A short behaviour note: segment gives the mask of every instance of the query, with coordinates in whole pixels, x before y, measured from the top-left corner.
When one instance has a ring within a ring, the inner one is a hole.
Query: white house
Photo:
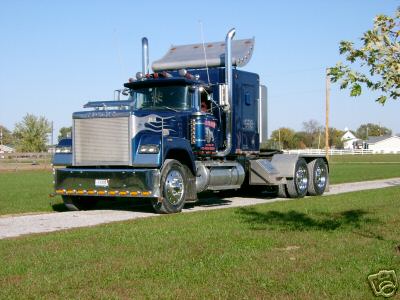
[[[346,128],[345,129],[346,132],[345,132],[341,139],[343,142],[343,148],[346,149],[354,149],[354,143],[358,141],[360,141],[360,139],[356,138],[356,137],[351,131]]]
[[[378,136],[376,137],[370,137],[366,142],[365,140],[366,148],[370,150],[371,150],[375,153],[400,153],[400,137],[398,136]]]
[[[11,153],[15,152],[15,149],[5,145],[0,145],[0,153]]]

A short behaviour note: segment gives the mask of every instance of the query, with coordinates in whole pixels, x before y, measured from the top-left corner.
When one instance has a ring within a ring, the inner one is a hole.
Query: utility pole
[[[318,151],[320,149],[320,145],[321,135],[321,131],[319,128],[318,133],[319,133],[318,142]]]
[[[281,143],[280,130],[281,129],[278,129],[279,143],[279,149],[282,150]]]
[[[54,136],[53,132],[54,128],[53,124],[54,126],[53,122],[54,123],[52,120],[51,127],[51,145],[52,147],[54,145],[53,140],[53,134]]]
[[[327,68],[326,71],[326,111],[325,138],[325,146],[326,156],[329,161],[329,119],[330,99],[330,85],[329,68]]]

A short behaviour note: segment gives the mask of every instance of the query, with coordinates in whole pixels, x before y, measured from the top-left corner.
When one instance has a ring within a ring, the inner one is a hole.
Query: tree
[[[350,96],[359,96],[362,92],[362,84],[373,91],[378,91],[381,95],[375,100],[383,105],[388,98],[397,99],[400,95],[400,43],[398,40],[400,33],[400,7],[397,9],[394,17],[383,15],[378,15],[374,20],[374,24],[372,29],[365,32],[361,38],[362,44],[361,48],[356,48],[353,42],[347,41],[341,41],[339,49],[340,54],[346,55],[346,60],[352,64],[356,63],[367,72],[360,72],[352,70],[350,67],[339,62],[336,66],[329,69],[329,74],[333,82],[340,81],[340,88],[344,89],[349,87],[351,89]]]
[[[294,138],[297,144],[296,148],[299,149],[305,149],[307,148],[306,141],[308,137],[307,133],[303,131],[299,131],[298,133],[297,131]]]
[[[271,134],[271,140],[281,149],[291,149],[296,148],[296,144],[297,144],[294,138],[295,136],[295,132],[294,130],[289,128],[282,127],[276,130],[274,130]]]
[[[323,137],[322,135],[324,131],[323,128],[319,122],[315,120],[311,119],[311,120],[304,122],[303,121],[304,139],[303,141],[306,146],[310,148],[317,148],[322,145],[323,139],[322,141]]]
[[[51,131],[51,126],[48,120],[42,116],[38,117],[31,114],[26,114],[22,121],[16,124],[14,131],[14,135],[16,139],[16,147],[18,151],[25,152],[41,152],[46,150],[46,146],[47,136]]]
[[[13,143],[13,137],[10,131],[5,127],[1,125],[0,126],[0,135],[1,143],[4,145],[12,145]]]
[[[60,141],[62,139],[67,138],[71,138],[72,132],[72,126],[68,127],[63,127],[59,130],[58,141]]]
[[[392,131],[389,129],[385,127],[375,124],[370,123],[366,124],[363,124],[358,128],[356,132],[356,136],[361,139],[365,140],[370,136],[374,136],[391,135]]]
[[[342,149],[344,144],[342,138],[345,132],[341,130],[334,128],[329,127],[329,133],[328,142],[330,147],[333,147],[337,149]],[[323,140],[323,144],[325,147],[325,133],[324,131]]]

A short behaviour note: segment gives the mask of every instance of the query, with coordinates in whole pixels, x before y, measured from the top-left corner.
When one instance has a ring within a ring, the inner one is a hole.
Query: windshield
[[[135,110],[139,109],[154,108],[162,108],[164,107],[176,109],[190,109],[192,101],[188,86],[164,86],[160,87],[153,87],[145,88],[134,90],[133,97]]]

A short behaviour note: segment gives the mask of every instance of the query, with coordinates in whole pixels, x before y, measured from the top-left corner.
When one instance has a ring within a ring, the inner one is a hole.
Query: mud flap
[[[192,174],[191,170],[187,167],[185,167],[186,173],[188,177],[187,176],[188,185],[188,189],[186,203],[192,203],[197,201],[198,200],[197,196],[196,185],[196,177]]]

